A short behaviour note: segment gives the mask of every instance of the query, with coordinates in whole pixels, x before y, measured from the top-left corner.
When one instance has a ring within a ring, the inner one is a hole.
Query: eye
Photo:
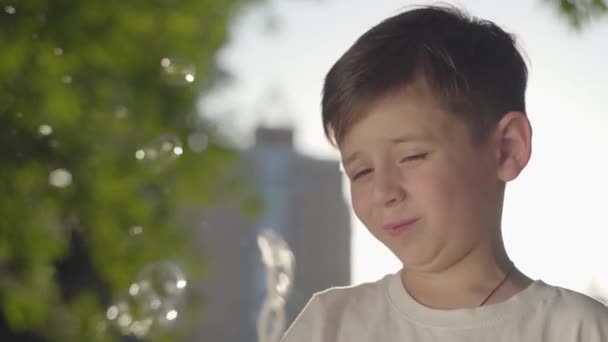
[[[401,163],[408,162],[425,159],[428,154],[429,153],[420,153],[422,154],[410,155],[412,156],[407,156],[400,160]]]
[[[371,173],[372,170],[370,169],[365,169],[355,173],[352,178],[354,180],[356,180],[370,173]]]

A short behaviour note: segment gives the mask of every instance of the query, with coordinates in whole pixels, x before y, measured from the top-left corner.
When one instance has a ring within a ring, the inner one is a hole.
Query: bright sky
[[[463,7],[474,15],[492,20],[517,36],[531,62],[527,104],[534,131],[532,160],[522,175],[508,186],[503,225],[505,240],[510,256],[525,273],[550,283],[585,292],[594,277],[608,289],[608,224],[605,216],[608,192],[608,91],[608,20],[597,23],[580,34],[576,33],[542,0],[523,0],[501,1],[471,0],[450,3]],[[280,26],[276,33],[268,35],[263,33],[264,17],[259,11],[243,16],[235,28],[233,42],[221,53],[223,65],[237,76],[236,83],[210,102],[212,108],[222,108],[223,116],[231,121],[230,130],[246,132],[259,122],[283,124],[290,122],[296,128],[296,147],[303,153],[321,158],[338,158],[322,135],[319,104],[323,77],[331,66],[359,35],[381,20],[412,4],[429,3],[391,0],[271,0],[272,7]],[[353,284],[373,280],[400,267],[396,258],[375,241],[353,216]],[[262,108],[277,107],[263,100],[274,88],[280,88],[288,115],[263,113]],[[234,111],[234,116],[226,117],[225,110]]]

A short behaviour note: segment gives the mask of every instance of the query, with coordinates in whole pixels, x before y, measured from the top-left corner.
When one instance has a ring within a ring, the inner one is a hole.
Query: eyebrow
[[[359,152],[355,152],[351,154],[345,159],[343,161],[344,168],[358,158],[360,154]]]
[[[394,145],[399,144],[416,141],[431,140],[428,138],[424,138],[419,135],[409,134],[406,134],[395,137],[385,139]],[[355,151],[343,160],[344,167],[356,160],[360,155],[359,151]]]
[[[415,141],[428,140],[427,138],[423,138],[423,137],[419,135],[409,134],[405,134],[400,136],[386,139],[390,142],[394,144],[398,144]]]

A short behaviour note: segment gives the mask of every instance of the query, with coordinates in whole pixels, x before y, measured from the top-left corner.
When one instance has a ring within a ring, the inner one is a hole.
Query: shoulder
[[[391,276],[390,273],[377,281],[352,286],[334,287],[314,294],[287,331],[282,341],[322,341],[321,336],[331,335],[337,333],[333,330],[340,326],[345,317],[360,316],[364,316],[374,311],[373,307],[379,307],[386,299],[385,286]]]
[[[601,331],[608,339],[608,306],[598,300],[579,292],[557,286],[544,284],[545,290],[552,293],[546,300],[546,307],[547,313],[553,322],[576,328],[582,328]]]
[[[561,312],[565,312],[582,317],[593,317],[598,316],[608,320],[608,306],[597,300],[585,294],[561,287],[549,285],[544,285],[553,290],[553,295],[549,297],[549,306]]]

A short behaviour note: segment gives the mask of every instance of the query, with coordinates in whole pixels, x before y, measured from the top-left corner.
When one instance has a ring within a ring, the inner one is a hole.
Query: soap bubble
[[[143,268],[139,274],[136,282],[141,288],[152,291],[164,300],[176,300],[184,291],[187,285],[187,280],[181,268],[172,262],[163,261],[150,264]]]
[[[280,339],[286,325],[286,318],[284,308],[284,303],[280,303],[276,301],[266,300],[263,304],[259,317],[258,324],[258,341],[263,342],[278,342]]]
[[[129,113],[129,111],[127,107],[123,105],[119,105],[114,109],[114,113],[116,117],[121,119],[127,117]]]
[[[177,302],[187,285],[187,281],[182,271],[176,264],[166,261],[152,263],[145,266],[139,274],[136,281],[129,286],[128,290],[111,305],[107,308],[106,315],[107,320],[123,335],[130,335],[140,338],[148,336],[157,329],[168,328],[174,324],[178,318]]]
[[[64,188],[70,185],[72,181],[72,176],[70,172],[65,169],[61,168],[60,168],[50,172],[49,177],[49,184],[56,187],[60,188]]]
[[[279,272],[277,275],[276,283],[275,288],[278,294],[282,297],[286,297],[289,293],[292,286],[290,277],[287,273],[283,272]]]
[[[176,135],[168,133],[170,134],[164,134],[159,136],[135,152],[135,158],[144,164],[146,164],[154,171],[159,171],[166,167],[180,156],[183,152],[181,140]]]
[[[165,82],[170,85],[176,86],[180,86],[188,84],[194,82],[195,79],[196,69],[193,63],[185,59],[177,57],[165,57],[161,59],[161,71],[162,77]]]
[[[258,245],[262,256],[262,260],[266,266],[282,268],[289,272],[292,269],[295,259],[287,243],[277,235],[274,231],[268,229],[261,232],[258,236]]]
[[[136,284],[132,284],[127,294],[123,295],[107,308],[106,317],[119,332],[124,335],[133,335],[139,337],[143,337],[147,335],[152,327],[158,311],[162,304],[161,299],[152,291],[140,287]]]
[[[266,229],[258,234],[257,241],[266,270],[266,288],[267,292],[259,315],[257,324],[258,332],[258,340],[262,342],[278,342],[286,324],[285,313],[284,306],[293,286],[292,282],[294,270],[295,258],[287,243],[282,239],[272,230]]]
[[[53,130],[51,126],[49,125],[44,124],[40,126],[39,127],[39,134],[43,136],[46,136],[52,134]]]
[[[156,323],[159,328],[167,328],[173,325],[176,321],[178,317],[178,312],[174,304],[170,302],[166,301],[161,303],[161,307],[157,310],[156,317]]]
[[[133,236],[139,235],[143,233],[143,228],[140,226],[133,226],[129,228],[129,233],[132,237]]]

